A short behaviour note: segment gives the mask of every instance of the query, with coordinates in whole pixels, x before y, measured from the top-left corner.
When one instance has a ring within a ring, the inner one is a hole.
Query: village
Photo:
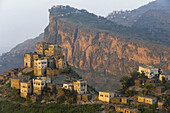
[[[62,101],[66,104],[94,104],[113,105],[114,109],[110,110],[110,112],[131,113],[141,113],[141,109],[152,109],[153,107],[159,112],[167,112],[170,106],[168,104],[170,97],[170,86],[169,88],[170,80],[170,75],[164,75],[160,68],[156,68],[152,66],[139,66],[139,69],[131,73],[129,77],[127,76],[123,77],[120,81],[122,84],[122,89],[120,89],[108,92],[109,91],[101,91],[97,92],[95,89],[88,85],[87,81],[83,79],[72,71],[62,52],[62,49],[59,45],[42,42],[38,42],[37,45],[37,51],[32,53],[24,53],[24,66],[18,68],[14,68],[0,75],[0,83],[1,85],[0,90],[0,99],[2,99],[11,96],[3,95],[1,93],[12,93],[8,88],[15,89],[12,91],[16,91],[13,95],[11,94],[12,99],[16,94],[20,96],[16,98],[26,99],[23,101],[46,103],[57,103]],[[6,87],[3,91],[2,87]]]

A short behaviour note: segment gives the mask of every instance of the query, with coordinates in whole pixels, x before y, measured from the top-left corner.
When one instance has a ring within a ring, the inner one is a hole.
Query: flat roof
[[[156,97],[150,96],[149,95],[145,96],[138,95],[136,96],[142,97],[154,99],[158,99]]]

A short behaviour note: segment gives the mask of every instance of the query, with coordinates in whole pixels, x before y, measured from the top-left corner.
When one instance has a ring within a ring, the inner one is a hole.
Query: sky
[[[0,50],[2,46],[3,47],[6,47],[10,48],[14,47],[18,44],[28,39],[34,38],[44,31],[45,28],[48,24],[48,15],[49,17],[48,9],[54,5],[68,5],[81,9],[85,9],[90,12],[93,13],[98,14],[96,15],[106,16],[114,10],[130,10],[135,9],[154,0],[0,0]]]

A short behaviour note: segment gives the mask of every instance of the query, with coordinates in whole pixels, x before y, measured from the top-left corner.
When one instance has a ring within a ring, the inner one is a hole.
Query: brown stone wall
[[[62,88],[58,88],[57,91],[58,91],[58,95],[65,95],[65,94]]]
[[[82,94],[82,101],[86,101],[86,102],[91,100],[92,99],[92,95],[88,94],[84,94],[83,96]]]
[[[47,88],[50,88],[51,91],[57,90],[55,88],[55,84],[47,84]]]
[[[56,76],[60,74],[60,70],[48,68],[46,70],[46,74],[49,76]]]
[[[18,79],[11,79],[11,88],[20,89],[20,80]]]
[[[111,100],[111,103],[119,104],[121,102],[121,98],[111,98],[110,102]]]
[[[24,67],[26,67],[31,68],[33,65],[32,53],[28,53],[30,54],[24,54]]]
[[[80,101],[82,100],[82,95],[77,95],[77,100]]]

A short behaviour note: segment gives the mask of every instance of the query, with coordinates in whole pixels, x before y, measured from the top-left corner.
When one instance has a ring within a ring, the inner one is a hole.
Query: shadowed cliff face
[[[46,28],[45,33],[45,38],[44,38],[46,42],[55,42],[61,44],[62,47],[65,54],[66,58],[70,65],[83,70],[87,70],[96,72],[109,73],[119,76],[128,75],[131,71],[136,70],[137,70],[138,66],[143,64],[148,65],[153,65],[159,67],[161,67],[165,73],[169,73],[170,67],[168,64],[169,63],[170,53],[169,55],[170,49],[162,46],[150,44],[148,42],[136,40],[134,39],[127,39],[113,36],[115,35],[110,33],[109,33],[97,30],[96,30],[85,28],[75,25],[72,23],[63,19],[59,19],[51,16],[50,23],[48,27]]]

